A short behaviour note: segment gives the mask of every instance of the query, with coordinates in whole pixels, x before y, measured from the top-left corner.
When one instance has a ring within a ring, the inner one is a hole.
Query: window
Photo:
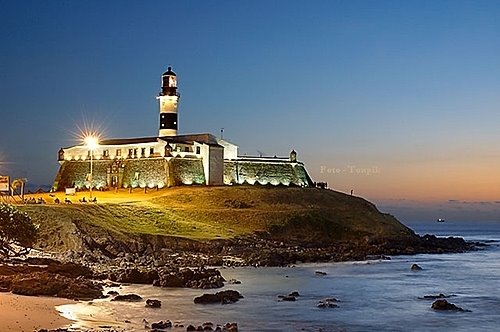
[[[154,154],[154,149],[152,146],[150,149],[150,156]]]
[[[184,151],[187,152],[189,152],[189,147],[185,147]]]
[[[132,158],[133,153],[133,149],[129,149],[128,156],[130,158]]]
[[[198,145],[196,148],[196,154],[200,154],[200,148]]]
[[[119,157],[121,156],[121,149],[116,149],[116,156]]]
[[[137,158],[138,153],[138,149],[136,148],[134,149],[133,150],[133,154],[134,158]]]
[[[141,157],[145,157],[146,148],[141,148]]]
[[[109,150],[103,150],[103,157],[105,157],[105,158],[109,157]]]

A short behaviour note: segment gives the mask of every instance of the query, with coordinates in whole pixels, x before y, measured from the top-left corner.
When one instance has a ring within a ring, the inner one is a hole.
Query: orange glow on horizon
[[[381,173],[368,175],[344,173],[332,174],[321,173],[321,169],[310,170],[312,176],[315,181],[327,181],[331,189],[347,193],[352,189],[354,194],[369,199],[381,200],[390,199],[403,199],[416,200],[424,202],[439,202],[451,200],[482,201],[500,201],[500,177],[497,172],[500,167],[500,161],[493,158],[455,158],[457,159],[425,160],[416,162],[394,161],[378,164]]]

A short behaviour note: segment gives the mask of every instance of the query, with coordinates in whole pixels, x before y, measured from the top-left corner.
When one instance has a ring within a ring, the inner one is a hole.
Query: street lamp
[[[90,187],[90,199],[92,199],[93,176],[93,152],[98,146],[98,138],[93,136],[88,136],[84,138],[84,142],[86,146],[90,153],[90,173],[89,177]]]

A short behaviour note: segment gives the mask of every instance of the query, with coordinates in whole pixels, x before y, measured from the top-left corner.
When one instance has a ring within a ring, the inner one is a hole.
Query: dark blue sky
[[[225,137],[240,145],[242,153],[252,154],[287,155],[292,148],[296,149],[313,177],[341,191],[350,191],[379,202],[406,199],[433,203],[454,200],[495,202],[499,200],[500,125],[500,1],[286,1],[0,1],[0,122],[0,172],[28,178],[31,183],[50,184],[57,171],[56,153],[60,147],[76,144],[77,129],[89,123],[101,128],[105,138],[155,136],[158,128],[158,106],[155,97],[159,91],[161,74],[170,63],[178,75],[180,97],[180,133],[205,132],[219,133],[221,127],[225,127]],[[368,169],[377,170],[371,175],[361,172]]]

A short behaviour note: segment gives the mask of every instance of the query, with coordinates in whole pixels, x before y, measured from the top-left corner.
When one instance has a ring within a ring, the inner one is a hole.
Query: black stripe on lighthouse
[[[160,129],[171,129],[176,130],[178,129],[177,118],[177,113],[160,113]]]

